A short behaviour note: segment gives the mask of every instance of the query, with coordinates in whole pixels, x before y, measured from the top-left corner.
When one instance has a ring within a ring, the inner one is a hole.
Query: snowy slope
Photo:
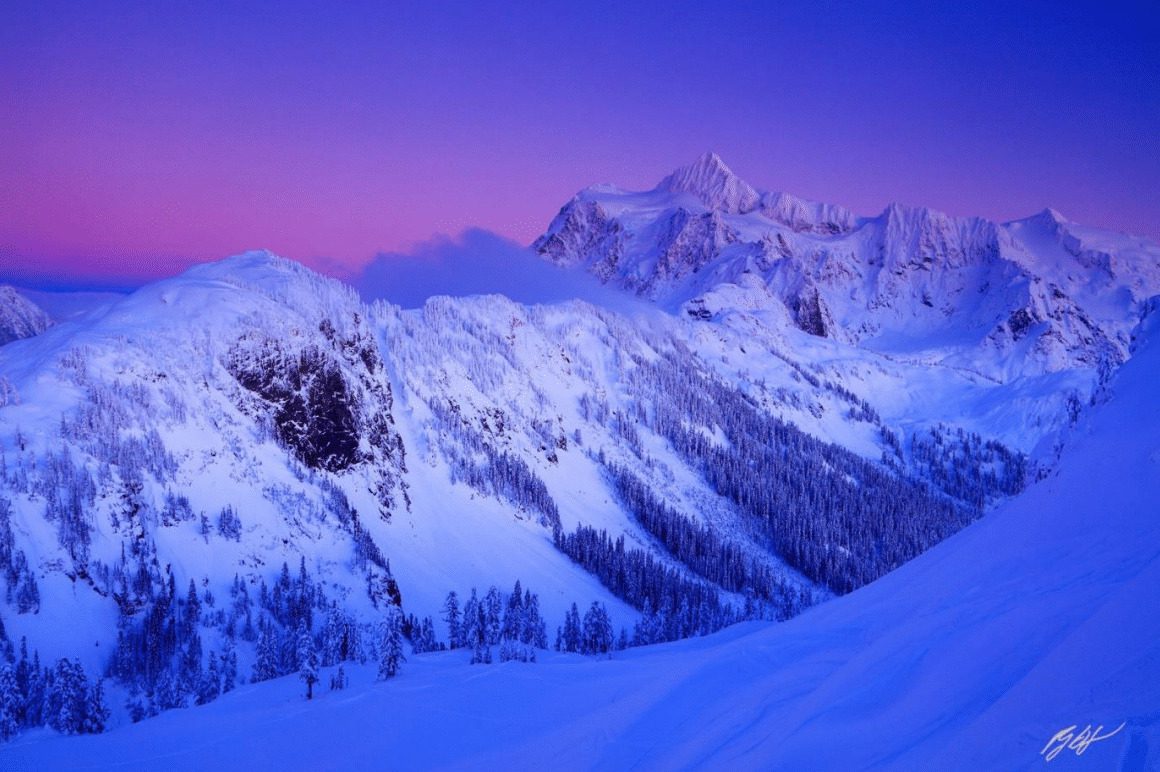
[[[1160,616],[1160,521],[1154,516],[1160,492],[1160,412],[1153,387],[1160,376],[1160,319],[1152,315],[1137,353],[1112,382],[1105,401],[1084,418],[1053,476],[882,580],[779,625],[749,624],[706,638],[621,653],[609,661],[553,656],[538,664],[474,669],[448,654],[420,655],[391,683],[371,683],[373,673],[357,670],[353,687],[306,704],[292,678],[243,688],[207,707],[175,712],[101,736],[69,739],[41,731],[0,748],[0,761],[11,767],[172,769],[465,768],[525,768],[549,762],[562,768],[731,768],[1034,769],[1045,764],[1041,752],[1057,732],[1070,726],[1102,725],[1113,737],[1090,745],[1081,757],[1065,749],[1051,767],[1140,770],[1160,767]]]
[[[510,585],[518,578],[541,593],[553,620],[573,601],[605,600],[625,625],[634,614],[552,547],[550,530],[525,520],[507,504],[450,484],[445,464],[408,455],[424,431],[408,419],[414,397],[393,394],[391,371],[400,365],[381,358],[390,348],[353,291],[288,261],[256,253],[197,268],[178,278],[145,287],[87,324],[66,324],[33,341],[16,342],[0,355],[0,374],[9,391],[0,426],[8,472],[64,450],[74,465],[102,478],[91,508],[91,561],[112,565],[129,533],[117,518],[128,476],[123,464],[125,445],[144,438],[150,453],[163,450],[170,460],[158,474],[146,474],[138,497],[152,515],[145,527],[183,587],[189,578],[209,577],[220,594],[237,571],[251,582],[273,579],[283,561],[296,566],[301,555],[357,609],[370,614],[362,571],[354,569],[354,532],[333,511],[335,490],[361,515],[361,525],[383,551],[402,587],[409,612],[435,616],[447,591]],[[30,554],[46,597],[40,614],[5,615],[10,636],[27,635],[49,655],[72,654],[81,635],[108,645],[110,610],[100,591],[76,592],[68,553],[61,558],[53,525],[44,521],[44,499],[18,481],[9,491],[17,520],[17,542]],[[212,524],[227,505],[240,512],[243,534],[236,543],[214,532],[203,538],[196,513],[206,514]],[[188,498],[190,519],[167,519],[162,513],[169,495]],[[101,647],[85,656],[90,669],[101,665]],[[87,621],[67,633],[61,626],[69,618]]]
[[[57,323],[82,319],[88,316],[97,316],[125,297],[126,292],[69,290],[53,291],[31,290],[21,288],[20,293],[41,308]]]

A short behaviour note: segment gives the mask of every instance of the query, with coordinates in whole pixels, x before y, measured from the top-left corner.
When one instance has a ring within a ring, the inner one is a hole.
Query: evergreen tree
[[[448,627],[449,643],[448,641],[449,648],[454,649],[458,648],[463,644],[458,599],[455,591],[449,592],[443,607],[444,619]]]
[[[571,652],[581,652],[582,637],[581,622],[577,606],[574,602],[566,615],[562,638],[562,651]]]
[[[397,675],[400,665],[404,660],[401,622],[401,612],[397,606],[388,605],[385,620],[380,625],[380,658],[378,678],[384,680]]]
[[[220,534],[225,538],[240,541],[241,529],[241,524],[240,519],[232,507],[227,505],[220,513],[218,519],[218,529]]]
[[[145,699],[140,686],[135,680],[130,685],[129,691],[126,700],[125,706],[131,721],[136,723],[144,719],[148,714],[145,704]]]
[[[0,662],[14,662],[14,648],[7,634],[3,621],[3,616],[0,614]]]
[[[164,668],[159,674],[154,689],[154,696],[153,701],[157,710],[162,711],[185,707],[185,694],[178,681],[170,670]]]
[[[24,718],[21,726],[30,727],[39,726],[45,723],[45,701],[47,689],[46,676],[46,671],[42,669],[38,651],[34,651],[28,670],[27,687],[25,691]]]
[[[221,678],[217,653],[211,652],[208,659],[209,663],[199,685],[197,693],[197,704],[201,705],[206,704],[216,699],[221,694]]]
[[[222,656],[222,692],[225,693],[232,691],[236,684],[238,672],[238,666],[236,649],[232,640],[227,639]]]
[[[183,641],[191,638],[198,628],[200,617],[200,602],[194,581],[191,577],[189,584],[182,617],[182,622],[179,633]]]
[[[483,604],[485,613],[484,620],[485,641],[489,646],[499,644],[501,636],[503,602],[500,593],[496,587],[491,586],[486,594]]]
[[[77,734],[82,732],[86,723],[89,692],[87,679],[79,662],[60,659],[54,669],[50,685],[46,693],[46,715],[48,725],[62,734]]]
[[[98,734],[104,732],[110,716],[110,711],[105,702],[103,683],[103,678],[98,678],[87,695],[87,707],[83,730],[85,733]]]
[[[539,604],[538,595],[527,591],[525,595],[525,627],[521,635],[521,641],[537,648],[545,649],[548,647],[548,642],[545,623],[542,617]]]
[[[323,629],[323,639],[321,655],[321,662],[323,667],[333,666],[344,659],[343,645],[344,641],[344,621],[336,603],[333,601],[328,611],[326,622]]]
[[[181,658],[178,682],[178,687],[184,696],[197,696],[203,679],[201,662],[202,656],[202,648],[200,636],[196,631],[187,643]]]
[[[527,637],[524,633],[526,625],[525,610],[523,599],[523,591],[520,582],[517,578],[512,594],[509,596],[503,616],[501,634],[503,638],[512,641],[520,641]]]
[[[611,650],[613,643],[613,632],[610,619],[605,607],[594,600],[583,619],[583,630],[582,651],[586,654],[606,654]]]
[[[461,645],[475,649],[482,645],[484,640],[484,629],[482,608],[477,597],[475,588],[472,588],[470,596],[464,605],[461,632]]]
[[[300,621],[297,634],[297,656],[299,676],[306,685],[307,689],[306,700],[312,700],[313,686],[318,680],[319,657],[315,647],[313,639],[304,621]]]
[[[414,654],[420,654],[432,651],[438,651],[440,647],[435,635],[434,625],[430,617],[424,617],[423,620],[414,623],[412,627],[412,649]]]
[[[0,668],[0,741],[7,741],[17,734],[20,728],[19,718],[22,706],[22,697],[18,687],[15,668],[11,665],[5,665]]]
[[[270,623],[263,620],[258,624],[260,629],[255,662],[253,669],[252,682],[259,682],[271,679],[281,675],[279,671],[277,650],[273,631]]]

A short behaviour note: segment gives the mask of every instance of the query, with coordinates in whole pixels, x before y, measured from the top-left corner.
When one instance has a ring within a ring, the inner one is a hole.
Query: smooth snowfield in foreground
[[[372,669],[355,669],[352,687],[306,703],[294,677],[244,688],[204,708],[180,710],[99,736],[64,738],[40,729],[0,749],[0,767],[7,769],[171,769],[552,768],[1031,769],[1045,764],[1040,752],[1056,732],[1073,725],[1124,729],[1078,756],[1065,748],[1051,769],[1154,769],[1160,766],[1160,555],[1160,404],[1155,398],[1160,372],[1160,345],[1145,345],[1112,384],[1112,397],[1082,422],[1055,475],[884,579],[780,625],[747,624],[708,638],[617,654],[610,662],[547,654],[535,665],[467,666],[465,652],[414,657],[395,681],[371,684]]]

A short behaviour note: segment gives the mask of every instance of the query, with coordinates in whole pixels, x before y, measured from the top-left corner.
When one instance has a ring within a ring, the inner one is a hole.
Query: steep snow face
[[[41,308],[10,286],[0,286],[0,345],[13,341],[38,335],[52,325],[52,320]]]
[[[999,381],[1070,371],[1085,371],[1092,386],[1127,357],[1131,330],[1138,321],[1142,300],[1160,291],[1160,247],[1147,241],[1077,226],[1052,212],[1002,225],[976,218],[954,218],[928,209],[892,205],[875,218],[858,218],[841,207],[803,201],[787,194],[757,193],[711,153],[644,193],[628,193],[606,186],[584,190],[565,207],[534,246],[545,257],[561,265],[582,266],[602,280],[657,301],[663,307],[702,315],[757,310],[752,305],[730,306],[739,293],[755,301],[750,276],[766,286],[768,295],[759,306],[813,335],[828,337],[893,357],[965,368]]]

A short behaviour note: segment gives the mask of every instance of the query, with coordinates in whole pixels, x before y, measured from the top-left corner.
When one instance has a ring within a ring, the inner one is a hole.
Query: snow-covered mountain
[[[0,285],[0,345],[39,334],[51,326],[52,320],[46,312],[11,286]]]
[[[33,732],[0,749],[0,760],[15,768],[222,769],[314,769],[338,763],[345,768],[523,768],[551,762],[563,769],[683,768],[1032,770],[1041,768],[1151,770],[1160,766],[1160,719],[1156,710],[1160,668],[1160,577],[1160,524],[1153,505],[1160,495],[1160,414],[1154,387],[1160,375],[1160,314],[1152,313],[1133,359],[1114,378],[1100,403],[1084,417],[1053,475],[879,582],[810,610],[785,624],[750,623],[704,638],[617,652],[611,660],[546,653],[539,664],[470,669],[455,652],[416,656],[399,679],[375,683],[373,667],[351,668],[352,685],[306,704],[294,677],[245,686],[206,707],[180,711],[96,737],[68,738]]]
[[[1001,446],[948,435],[950,446],[974,449],[984,461],[968,467],[952,453],[913,464],[899,447],[888,466],[877,463],[891,431],[861,399],[790,359],[764,354],[760,380],[739,373],[732,358],[747,344],[735,333],[658,313],[629,318],[581,302],[526,308],[500,297],[434,298],[418,311],[362,303],[349,288],[268,254],[255,253],[204,266],[140,290],[99,315],[55,327],[0,349],[5,406],[0,414],[3,459],[10,640],[26,635],[46,657],[79,656],[92,671],[105,666],[120,627],[137,620],[161,588],[195,583],[217,598],[235,593],[235,576],[254,593],[277,580],[280,565],[300,566],[355,618],[372,619],[386,602],[401,602],[409,613],[437,618],[446,593],[522,581],[540,594],[545,616],[559,621],[572,603],[600,599],[628,634],[648,613],[663,613],[666,626],[645,635],[674,638],[749,614],[785,617],[833,591],[844,592],[885,572],[976,516],[985,501],[1018,490],[1023,461]],[[780,483],[756,496],[733,467],[757,470]],[[828,524],[820,532],[803,509],[806,498]],[[691,591],[702,605],[681,611],[681,597]],[[205,641],[223,642],[222,631],[211,626]],[[98,645],[77,651],[80,638]]]
[[[603,185],[580,191],[559,213],[534,249],[559,266],[582,266],[605,282],[613,283],[700,318],[715,319],[753,311],[776,312],[775,326],[787,320],[809,333],[896,356],[971,369],[996,380],[1079,369],[1106,373],[1124,360],[1143,301],[1160,291],[1160,248],[1147,241],[1074,225],[1052,210],[1004,225],[977,218],[956,218],[928,209],[892,204],[876,217],[858,217],[842,207],[801,200],[788,194],[760,192],[736,176],[715,154],[709,153],[667,177],[652,191],[634,193]]]
[[[893,571],[1048,473],[1082,414],[1124,359],[1157,283],[1156,246],[1068,224],[1054,214],[1002,226],[895,207],[869,220],[831,206],[756,191],[708,155],[646,193],[590,188],[566,206],[536,247],[549,260],[657,302],[524,305],[501,296],[433,297],[418,309],[364,302],[351,288],[261,251],[200,266],[0,348],[0,573],[5,585],[0,646],[26,696],[36,683],[21,639],[70,684],[82,673],[111,675],[134,716],[207,700],[251,675],[261,681],[297,668],[303,638],[317,643],[325,666],[378,654],[378,622],[398,606],[417,652],[446,645],[473,648],[472,658],[528,657],[557,630],[564,650],[597,650],[702,635],[741,620],[784,620]],[[450,591],[456,591],[471,624],[442,626]],[[0,661],[0,734],[7,734],[4,703],[5,666]],[[55,720],[21,709],[14,727]]]

